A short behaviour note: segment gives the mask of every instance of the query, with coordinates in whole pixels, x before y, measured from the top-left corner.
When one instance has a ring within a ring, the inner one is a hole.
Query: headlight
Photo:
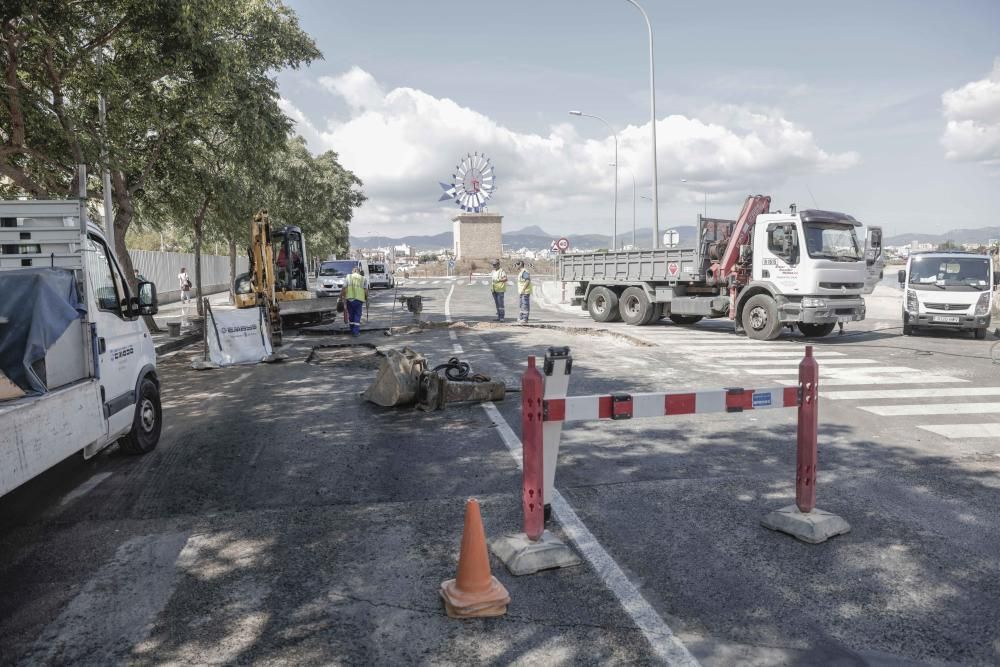
[[[918,299],[915,291],[909,290],[908,289],[906,297],[906,307],[907,311],[914,314],[918,314]]]
[[[826,303],[824,299],[817,298],[811,297],[804,297],[802,300],[802,306],[805,308],[822,308],[826,307]]]
[[[990,297],[991,293],[988,291],[984,291],[980,296],[975,309],[975,316],[984,316],[989,313]]]

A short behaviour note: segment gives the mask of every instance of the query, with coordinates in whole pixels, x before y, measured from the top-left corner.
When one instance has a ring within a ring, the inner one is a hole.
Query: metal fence
[[[195,279],[194,258],[193,253],[181,253],[135,250],[129,251],[134,267],[148,280],[156,284],[160,303],[167,303],[180,299],[178,276],[182,267],[187,269],[193,283]],[[207,255],[203,254],[201,258],[201,265],[203,293],[208,294],[224,291],[230,289],[230,265],[228,256]],[[248,261],[246,256],[237,256],[236,269],[237,274],[248,271]]]

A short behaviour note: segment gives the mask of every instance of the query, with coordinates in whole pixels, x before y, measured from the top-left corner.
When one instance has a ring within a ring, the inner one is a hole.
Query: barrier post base
[[[840,516],[815,508],[810,513],[802,513],[796,505],[791,505],[769,513],[762,521],[762,525],[769,529],[786,533],[802,541],[812,544],[819,544],[834,536],[847,533],[851,529],[849,524]]]
[[[575,566],[580,564],[580,560],[570,548],[546,530],[538,541],[531,541],[525,533],[511,534],[494,540],[490,549],[505,565],[512,575],[518,576],[533,574],[542,570]]]

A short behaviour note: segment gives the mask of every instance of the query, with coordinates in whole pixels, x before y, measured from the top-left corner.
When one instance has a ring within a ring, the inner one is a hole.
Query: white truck
[[[123,451],[139,455],[154,450],[161,435],[162,415],[154,345],[141,316],[157,313],[156,289],[152,283],[140,282],[134,295],[102,230],[88,221],[85,201],[81,200],[0,201],[0,392],[0,495],[5,494],[78,451],[87,459],[116,440]]]
[[[905,268],[898,271],[898,281],[904,292],[902,313],[903,335],[910,335],[918,329],[945,329],[959,331],[972,331],[976,339],[984,340],[990,324],[994,298],[994,289],[1000,282],[1000,274],[996,273],[990,255],[949,251],[910,254]]]
[[[593,320],[604,322],[621,320],[630,325],[645,325],[666,317],[678,324],[692,324],[704,318],[729,318],[751,338],[767,340],[777,338],[785,326],[796,326],[805,336],[826,336],[841,322],[864,320],[866,310],[863,295],[872,292],[882,275],[883,261],[880,227],[865,227],[850,215],[822,210],[797,210],[794,204],[787,213],[770,211],[770,196],[749,196],[737,221],[698,217],[696,247],[597,253],[570,253],[559,256],[558,279],[577,284],[574,302],[589,311]]]

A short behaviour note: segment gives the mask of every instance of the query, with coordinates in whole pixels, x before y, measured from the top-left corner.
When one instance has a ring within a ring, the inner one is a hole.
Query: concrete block
[[[762,525],[772,530],[784,532],[793,536],[802,541],[812,544],[819,544],[834,536],[850,532],[850,526],[844,519],[834,514],[816,508],[811,512],[807,514],[802,513],[794,504],[769,513],[762,521]]]
[[[580,560],[572,550],[548,531],[544,531],[539,541],[532,541],[523,533],[508,535],[493,541],[491,549],[495,556],[501,560],[512,574],[517,576],[533,574],[542,570],[574,566],[580,564]]]

